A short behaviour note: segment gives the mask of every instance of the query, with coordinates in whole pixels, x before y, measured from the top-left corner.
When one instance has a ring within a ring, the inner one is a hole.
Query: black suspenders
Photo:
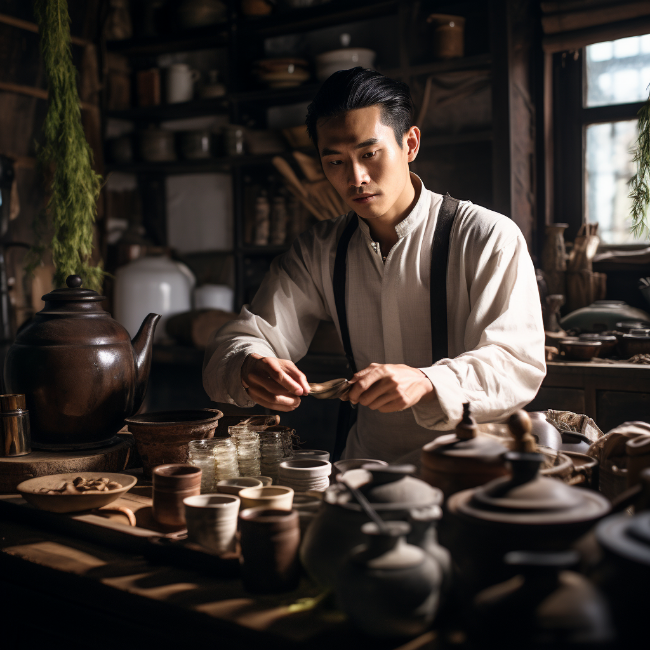
[[[433,237],[431,252],[430,300],[432,349],[432,365],[440,360],[448,357],[448,337],[446,281],[451,232],[459,202],[446,194],[443,199],[439,212]],[[345,355],[353,372],[357,372],[352,351],[347,319],[345,296],[347,272],[347,252],[350,240],[358,226],[358,218],[354,214],[343,232],[338,242],[333,275],[333,286],[335,303]],[[338,461],[346,444],[347,436],[356,416],[356,411],[352,409],[349,402],[340,402],[334,457]]]

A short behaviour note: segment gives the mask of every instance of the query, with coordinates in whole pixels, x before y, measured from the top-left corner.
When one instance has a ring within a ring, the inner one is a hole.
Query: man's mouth
[[[353,197],[353,201],[358,204],[363,204],[368,203],[375,199],[377,195],[375,194],[359,194],[361,195],[356,195]]]

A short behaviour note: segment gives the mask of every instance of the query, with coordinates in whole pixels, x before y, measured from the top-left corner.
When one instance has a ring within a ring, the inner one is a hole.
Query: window
[[[556,207],[561,206],[562,220],[569,222],[573,231],[579,226],[578,219],[598,223],[601,242],[607,245],[623,245],[643,243],[634,239],[630,231],[631,204],[629,182],[636,170],[631,151],[638,136],[636,114],[647,99],[650,83],[650,34],[590,45],[575,54],[566,53],[556,56],[556,92],[561,93],[555,108],[556,122],[563,123],[556,132],[557,165],[556,182]]]

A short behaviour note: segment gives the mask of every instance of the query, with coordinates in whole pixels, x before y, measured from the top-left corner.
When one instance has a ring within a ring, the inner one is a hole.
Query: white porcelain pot
[[[193,274],[186,266],[162,255],[142,258],[119,268],[116,273],[114,300],[114,318],[127,329],[131,336],[135,335],[147,314],[156,313],[162,316],[153,341],[158,342],[166,338],[165,323],[170,316],[191,310],[191,296],[195,281]]]
[[[316,67],[317,77],[319,81],[324,81],[335,72],[352,68],[359,66],[363,68],[373,68],[376,55],[375,51],[364,48],[344,48],[331,51],[316,56]]]
[[[232,288],[226,285],[205,284],[194,289],[194,309],[216,309],[233,312],[234,307],[234,292]]]

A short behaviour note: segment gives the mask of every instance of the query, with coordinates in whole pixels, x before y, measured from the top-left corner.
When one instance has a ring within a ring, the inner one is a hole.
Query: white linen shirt
[[[466,201],[460,203],[451,234],[447,277],[448,357],[431,366],[430,291],[431,242],[443,196],[427,190],[418,178],[412,175],[416,187],[421,186],[420,196],[410,214],[395,227],[398,239],[383,264],[380,249],[374,244],[367,224],[353,213],[319,223],[298,238],[289,251],[276,259],[249,307],[243,306],[240,316],[217,331],[206,351],[203,372],[204,387],[211,399],[244,407],[254,406],[241,384],[241,366],[250,352],[298,362],[307,351],[320,320],[333,321],[340,333],[332,282],[337,242],[349,220],[356,217],[360,223],[349,243],[347,262],[346,306],[351,345],[357,369],[364,369],[371,363],[402,364],[421,369],[432,382],[437,397],[400,412],[384,414],[359,404],[358,418],[349,435],[344,457],[417,462],[421,447],[460,421],[463,402],[470,402],[473,416],[480,422],[500,421],[533,399],[545,375],[544,332],[534,269],[522,233],[511,219]]]

